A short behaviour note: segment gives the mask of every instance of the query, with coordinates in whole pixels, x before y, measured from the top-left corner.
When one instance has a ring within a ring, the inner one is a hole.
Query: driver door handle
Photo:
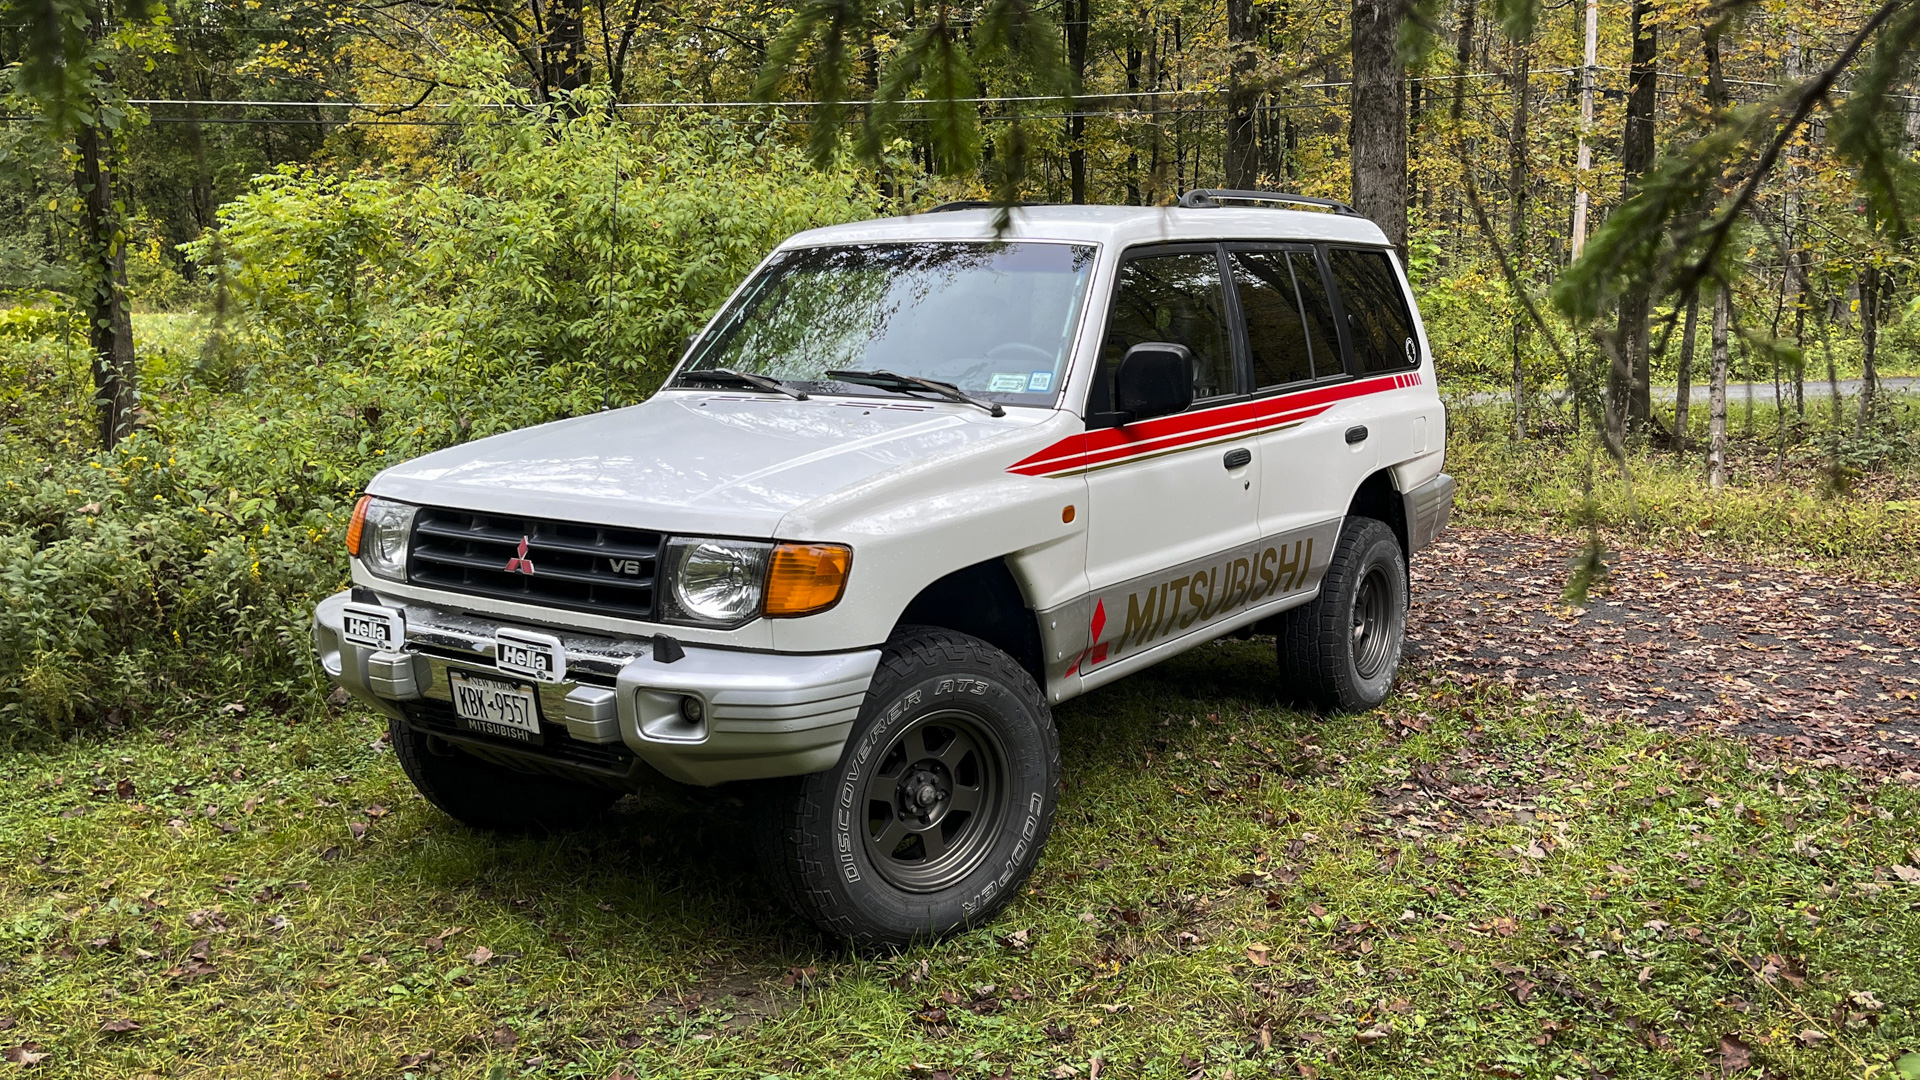
[[[1244,467],[1251,463],[1252,457],[1250,450],[1243,448],[1236,448],[1226,452],[1223,458],[1224,467],[1230,471]]]

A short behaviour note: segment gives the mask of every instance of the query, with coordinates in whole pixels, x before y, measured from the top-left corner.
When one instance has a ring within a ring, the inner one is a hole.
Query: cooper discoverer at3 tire
[[[764,791],[762,826],[755,830],[763,863],[787,900],[824,930],[863,948],[894,948],[987,921],[1009,901],[1035,865],[1053,822],[1059,779],[1058,743],[1049,708],[1030,675],[1006,654],[971,636],[943,629],[906,627],[889,640],[840,762],[831,771],[770,783]]]
[[[1346,519],[1316,599],[1283,615],[1277,643],[1278,659],[1286,689],[1304,703],[1332,712],[1354,712],[1374,708],[1388,696],[1403,653],[1409,592],[1405,558],[1391,527],[1374,518],[1352,517]]]

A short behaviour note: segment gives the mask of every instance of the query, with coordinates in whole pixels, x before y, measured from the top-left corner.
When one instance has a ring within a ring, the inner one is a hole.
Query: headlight
[[[417,507],[411,505],[364,495],[356,506],[347,532],[347,548],[371,574],[393,580],[404,580],[410,534]]]
[[[667,552],[669,616],[673,621],[697,625],[731,627],[743,624],[760,615],[766,577],[767,560],[772,544],[724,539],[677,538],[669,541]]]

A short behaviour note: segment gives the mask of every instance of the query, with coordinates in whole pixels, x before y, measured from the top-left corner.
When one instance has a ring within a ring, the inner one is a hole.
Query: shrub
[[[37,325],[0,353],[9,388],[0,398],[0,744],[145,717],[160,705],[244,684],[268,698],[308,693],[317,685],[305,642],[312,604],[346,579],[341,539],[352,498],[383,465],[471,438],[645,398],[669,368],[681,343],[776,242],[800,228],[866,216],[875,198],[856,174],[813,171],[798,154],[740,128],[669,124],[640,131],[595,116],[556,125],[531,120],[473,125],[452,141],[444,167],[422,179],[278,170],[220,211],[218,228],[188,247],[219,295],[200,348],[182,347],[183,327],[142,316],[143,428],[112,453],[91,452],[86,362]]]

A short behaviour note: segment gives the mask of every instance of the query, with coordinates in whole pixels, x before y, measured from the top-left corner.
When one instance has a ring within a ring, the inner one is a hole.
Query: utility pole
[[[1578,259],[1583,250],[1586,237],[1589,195],[1586,179],[1591,166],[1591,153],[1587,137],[1592,124],[1596,76],[1598,0],[1587,0],[1586,11],[1584,55],[1581,84],[1581,123],[1577,157],[1578,176],[1572,239],[1572,257]]]

